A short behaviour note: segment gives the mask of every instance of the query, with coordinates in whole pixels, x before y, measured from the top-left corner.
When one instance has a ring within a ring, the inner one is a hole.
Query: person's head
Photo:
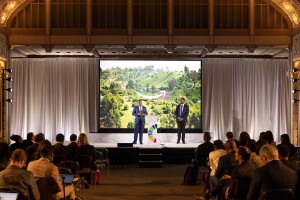
[[[266,132],[261,132],[259,136],[259,140],[260,139],[266,140],[267,136]]]
[[[12,135],[10,138],[11,140],[16,142],[17,143],[22,143],[23,141],[22,137],[18,135]]]
[[[50,160],[52,160],[53,156],[53,150],[51,144],[50,145],[47,143],[43,143],[42,145],[41,143],[40,153],[41,157],[48,158]]]
[[[242,146],[246,146],[247,141],[251,140],[250,139],[250,137],[248,133],[244,131],[242,132],[241,133],[239,139],[241,147]]]
[[[269,130],[267,131],[266,132],[266,140],[270,145],[274,140],[273,133]]]
[[[246,145],[249,149],[251,152],[256,152],[256,141],[253,139],[252,139],[248,141]]]
[[[186,98],[182,97],[180,99],[180,104],[184,104],[185,103],[185,99]]]
[[[221,149],[225,149],[224,146],[223,142],[220,140],[215,140],[213,144],[214,145],[214,149],[217,150]]]
[[[88,141],[86,134],[82,133],[80,133],[78,139],[78,146],[87,145],[89,144]]]
[[[204,137],[203,135],[204,142],[210,142],[211,138],[210,132],[208,132],[204,133]]]
[[[255,151],[258,156],[261,148],[261,147],[267,144],[268,144],[266,140],[262,139],[259,139],[256,143],[256,151]]]
[[[225,145],[226,149],[228,152],[236,149],[236,144],[234,140],[230,139],[226,141]]]
[[[283,144],[279,144],[278,146],[277,144],[277,148],[280,160],[288,160],[290,155],[290,150],[287,145]]]
[[[72,134],[70,137],[70,141],[72,142],[76,142],[77,140],[77,135],[76,134]]]
[[[226,133],[227,140],[228,139],[233,139],[234,135],[233,136],[233,132],[230,131]]]
[[[289,135],[285,134],[282,134],[280,138],[281,142],[281,144],[291,145],[289,144],[291,144]]]
[[[142,106],[142,100],[140,98],[138,101],[138,105],[141,106]]]
[[[34,133],[33,132],[29,132],[28,134],[27,132],[27,140],[29,141],[33,141],[34,139]]]
[[[242,146],[238,147],[238,148],[235,154],[236,161],[237,160],[241,165],[241,163],[249,160],[251,155],[251,152],[248,147]]]
[[[34,138],[34,142],[39,143],[40,143],[45,140],[45,137],[43,133],[38,133]]]
[[[20,168],[24,168],[23,167],[25,164],[27,160],[27,156],[26,152],[22,149],[16,149],[12,154],[10,160],[10,164],[12,165],[16,165],[20,167]]]
[[[270,161],[275,160],[279,160],[279,156],[277,148],[275,146],[268,144],[263,146],[262,146],[260,150],[259,154],[264,165],[268,163]]]
[[[56,142],[63,143],[64,141],[64,135],[60,133],[56,135]]]

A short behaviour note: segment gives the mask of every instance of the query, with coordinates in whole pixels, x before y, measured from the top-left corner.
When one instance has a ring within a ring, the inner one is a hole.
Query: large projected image
[[[137,105],[139,99],[143,99],[143,105],[147,107],[148,115],[156,115],[160,116],[158,123],[158,127],[167,129],[172,128],[177,128],[176,120],[174,114],[176,106],[179,102],[180,97],[185,97],[186,101],[190,108],[190,111],[186,127],[192,129],[201,129],[201,61],[162,61],[140,60],[100,60],[100,129],[105,128],[134,128],[134,116],[132,116],[133,107]]]

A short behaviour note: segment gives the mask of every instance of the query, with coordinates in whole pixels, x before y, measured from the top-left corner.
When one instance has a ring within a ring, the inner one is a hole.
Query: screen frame
[[[201,70],[200,69],[201,73],[200,84],[201,82],[200,101],[201,112],[200,117],[200,128],[196,128],[190,129],[191,128],[186,128],[186,133],[203,133],[203,95],[202,97],[203,91],[203,77],[202,79],[203,73],[203,60],[198,58],[184,58],[180,59],[178,58],[174,59],[170,58],[161,58],[163,59],[157,58],[129,58],[111,59],[101,58],[99,60],[98,75],[99,79],[98,83],[97,112],[98,121],[97,119],[97,127],[98,133],[132,133],[134,132],[134,128],[100,128],[100,80],[101,82],[100,75],[100,66],[101,68],[100,62],[103,61],[198,61],[200,62]],[[161,128],[157,127],[157,133],[177,133],[177,128]],[[146,133],[148,128],[144,128],[144,133]]]

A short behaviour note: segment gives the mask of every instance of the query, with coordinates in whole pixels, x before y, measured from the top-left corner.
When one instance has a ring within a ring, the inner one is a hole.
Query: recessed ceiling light
[[[110,52],[114,54],[117,52]]]
[[[78,52],[76,53],[80,53],[82,52]]]
[[[243,54],[243,52],[238,52],[241,54]]]
[[[61,52],[57,52],[55,53],[59,53]]]
[[[70,52],[65,52],[68,53],[72,53]]]
[[[219,54],[222,54],[224,52],[219,52]]]
[[[234,52],[229,52],[231,54]]]

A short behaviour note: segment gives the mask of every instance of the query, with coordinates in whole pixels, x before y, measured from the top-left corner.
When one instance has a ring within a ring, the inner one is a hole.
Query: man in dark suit
[[[279,154],[279,158],[284,165],[296,171],[298,171],[300,168],[296,163],[289,161],[290,151],[289,147],[287,145],[283,144],[279,144],[278,146],[277,144],[277,149]]]
[[[178,126],[178,131],[177,144],[180,143],[180,139],[182,138],[182,143],[185,144],[185,127],[187,120],[187,118],[189,114],[189,107],[186,103],[185,105],[185,100],[182,96],[182,98],[180,98],[180,104],[176,106],[176,108],[175,113],[174,113],[176,117],[176,121]]]
[[[77,136],[76,134],[72,134],[70,137],[70,142],[68,146],[66,147],[68,147],[68,151],[67,160],[69,160],[76,161],[77,159],[78,149],[78,145],[76,141],[77,141]]]
[[[249,188],[252,176],[252,174],[255,169],[255,168],[249,161],[251,155],[251,151],[246,147],[242,146],[237,149],[235,156],[236,154],[236,160],[240,163],[238,164],[240,165],[233,169],[232,173],[231,174],[230,182],[228,190],[228,195],[229,199],[234,199],[243,200],[247,198],[247,195]]]
[[[136,106],[133,108],[132,115],[135,116],[134,131],[134,139],[133,144],[136,144],[137,142],[138,135],[139,133],[139,138],[140,144],[143,144],[143,135],[145,124],[145,115],[149,114],[148,113],[147,110],[145,106],[142,106],[142,100],[138,100],[138,106]]]
[[[53,162],[56,166],[57,165],[62,161],[66,160],[67,154],[68,156],[69,151],[68,147],[67,147],[63,145],[64,141],[64,135],[60,133],[56,135],[56,142],[58,142],[54,145],[53,146],[53,156],[54,154]]]
[[[231,175],[232,170],[237,166],[238,166],[238,162],[236,161],[235,156],[236,144],[234,140],[231,139],[226,141],[225,146],[228,153],[229,154],[224,155],[219,158],[218,166],[216,170],[215,176],[219,179],[224,175]]]
[[[26,162],[27,158],[26,152],[22,149],[16,149],[13,153],[10,160],[10,165],[4,170],[0,172],[0,188],[9,189],[13,189],[17,191],[19,191],[27,196],[28,196],[33,200],[39,200],[40,196],[37,185],[35,181],[35,179],[32,173],[26,170],[22,169],[24,166]]]
[[[263,193],[274,188],[279,189],[295,189],[295,185],[297,184],[297,173],[293,170],[283,164],[279,159],[278,151],[276,147],[272,145],[264,145],[261,149],[259,153],[261,158],[264,165],[261,167],[255,170],[252,179],[247,197],[248,200],[253,200],[260,199]]]
[[[27,132],[27,139],[25,140],[23,140],[23,144],[24,148],[26,148],[34,144],[33,140],[34,142],[34,133],[33,132],[29,132],[28,134]]]

